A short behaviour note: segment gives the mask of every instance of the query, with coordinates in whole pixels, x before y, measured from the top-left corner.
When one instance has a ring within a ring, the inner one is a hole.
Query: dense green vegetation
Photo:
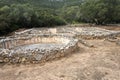
[[[120,0],[86,0],[81,6],[81,18],[80,16],[81,20],[83,20],[87,22],[99,24],[104,24],[115,23],[119,23],[120,21]]]
[[[77,23],[81,22],[90,23],[103,24],[120,23],[120,0],[0,0],[0,35],[9,33],[10,32],[17,29],[22,28],[42,27],[47,27],[59,25],[64,25],[68,23]]]

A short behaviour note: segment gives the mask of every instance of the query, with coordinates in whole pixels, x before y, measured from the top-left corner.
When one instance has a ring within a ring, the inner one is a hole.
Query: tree
[[[119,17],[116,18],[115,16],[119,15],[120,11],[120,8],[118,8],[120,3],[120,0],[86,0],[81,6],[81,15],[80,13],[81,17],[81,21],[82,20],[86,22],[94,23],[99,24],[114,23],[115,22],[116,23],[119,19],[120,21],[120,17],[118,18]]]
[[[0,9],[0,34],[5,33],[6,33],[7,29],[9,28],[10,20],[8,17],[10,9],[10,7],[9,6],[5,6],[1,8]]]
[[[77,21],[79,17],[78,13],[79,14],[80,13],[79,6],[72,6],[70,7],[63,7],[60,15],[62,17],[68,22],[72,23],[73,21]]]
[[[0,35],[5,34],[17,29],[22,28],[40,27],[51,26],[59,25],[63,25],[67,23],[64,20],[58,16],[50,9],[46,9],[38,8],[34,7],[29,4],[12,4],[9,6],[4,6],[0,8]]]

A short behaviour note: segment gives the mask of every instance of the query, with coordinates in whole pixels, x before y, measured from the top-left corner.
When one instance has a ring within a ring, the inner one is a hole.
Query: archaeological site
[[[74,30],[73,27],[64,27],[62,28],[35,28],[26,30],[19,32],[15,32],[15,34],[14,35],[3,38],[0,39],[0,62],[18,63],[36,63],[51,60],[56,58],[63,57],[63,56],[71,54],[78,50],[78,44],[79,42],[87,46],[92,47],[94,46],[87,43],[86,43],[84,39],[105,39],[110,41],[110,40],[118,36],[120,36],[120,31],[113,31],[99,28],[95,27],[74,27]],[[118,41],[117,43],[119,43]]]
[[[118,27],[103,26],[99,27],[98,26],[92,27],[88,26],[71,26],[67,25],[67,26],[56,27],[50,28],[34,28],[21,30],[16,31],[10,35],[5,37],[4,36],[0,37],[0,80],[119,80],[120,78],[120,28]]]

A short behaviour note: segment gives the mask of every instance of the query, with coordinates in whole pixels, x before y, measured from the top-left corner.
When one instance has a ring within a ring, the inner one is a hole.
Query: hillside
[[[47,27],[64,25],[68,24],[81,23],[90,23],[99,25],[112,24],[116,24],[120,23],[120,5],[120,0],[81,0],[0,0],[0,35],[4,35],[9,33],[20,28],[24,28],[43,27]]]

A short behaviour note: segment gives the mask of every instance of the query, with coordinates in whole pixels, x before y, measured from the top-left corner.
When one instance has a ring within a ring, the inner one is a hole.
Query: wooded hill
[[[0,35],[4,34],[8,34],[7,33],[20,28],[24,28],[39,27],[43,27],[47,26],[47,27],[59,25],[64,25],[70,23],[78,23],[82,22],[87,23],[106,24],[113,24],[120,23],[120,0],[0,0]]]

